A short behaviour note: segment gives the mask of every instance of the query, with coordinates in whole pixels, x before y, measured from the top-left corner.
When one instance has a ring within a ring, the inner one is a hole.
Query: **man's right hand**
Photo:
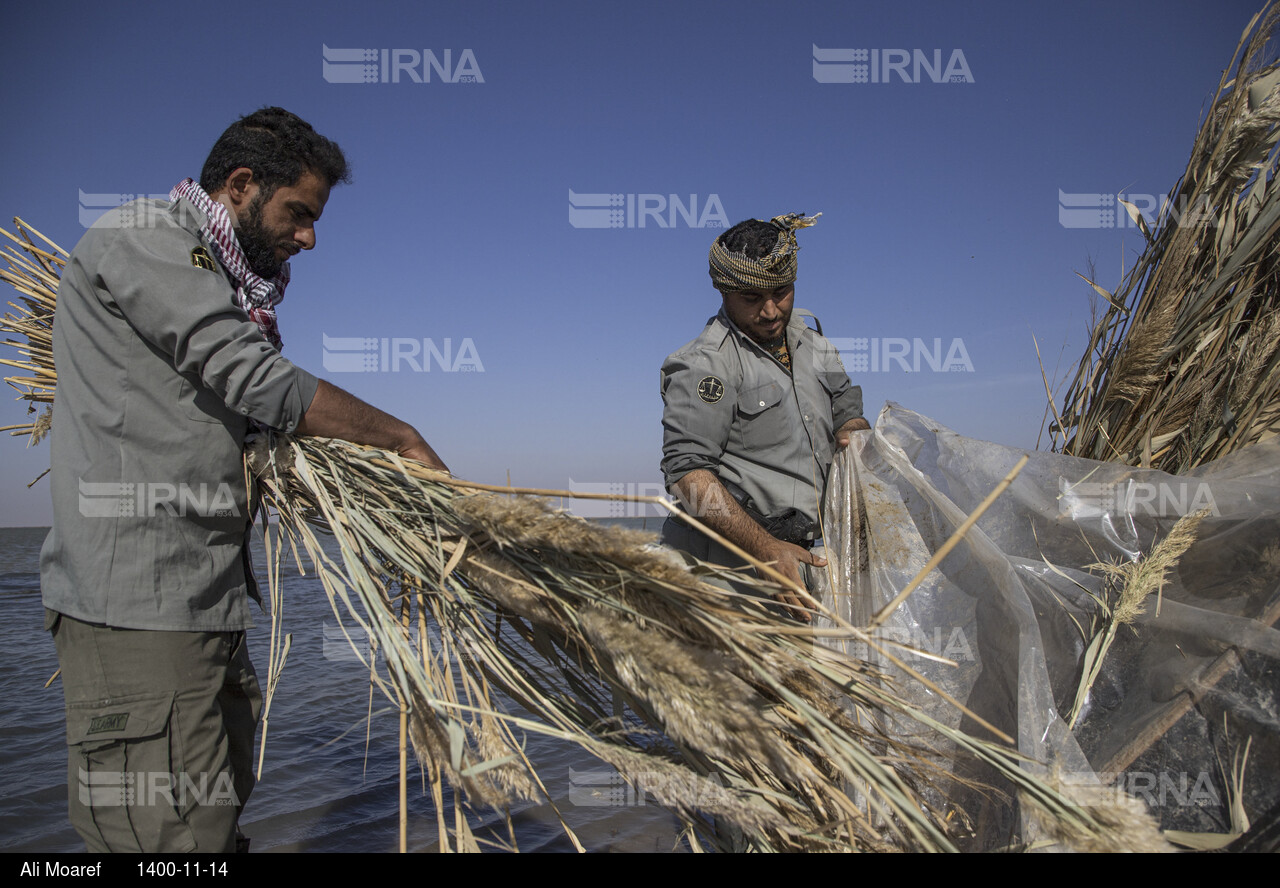
[[[351,442],[395,451],[403,457],[420,462],[435,470],[449,473],[448,468],[416,429],[401,420],[383,412],[324,380],[319,380],[317,391],[296,431],[300,434],[342,439]]]
[[[808,549],[776,539],[747,514],[713,473],[704,469],[697,469],[680,478],[674,485],[674,492],[679,496],[687,511],[761,562],[768,564],[777,572],[791,580],[801,589],[805,588],[800,567],[802,563],[824,568],[826,559],[813,555]],[[811,616],[806,609],[817,608],[816,603],[808,596],[788,588],[774,595],[774,600],[785,606],[792,617],[801,622],[811,622]],[[757,575],[768,576],[757,570]]]
[[[448,474],[452,473],[421,435],[414,431],[416,440],[407,446],[397,449],[397,453],[402,457],[420,462],[432,469]]]

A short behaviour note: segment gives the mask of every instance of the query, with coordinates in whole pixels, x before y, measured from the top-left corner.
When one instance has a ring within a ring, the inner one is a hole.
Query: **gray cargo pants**
[[[86,623],[46,609],[46,627],[52,632],[58,655],[66,708],[70,820],[90,852],[231,852],[236,850],[237,818],[255,783],[252,770],[254,737],[262,703],[258,681],[247,652],[244,632],[193,632],[128,630]]]

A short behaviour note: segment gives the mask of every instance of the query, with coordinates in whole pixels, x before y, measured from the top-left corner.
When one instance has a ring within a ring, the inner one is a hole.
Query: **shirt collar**
[[[787,337],[787,346],[793,352],[800,346],[802,334],[810,328],[804,323],[803,317],[793,310],[786,329]],[[722,306],[718,313],[712,320],[718,320],[726,327],[729,332],[743,342],[747,343],[765,354],[769,354],[768,350],[738,328],[732,321]]]

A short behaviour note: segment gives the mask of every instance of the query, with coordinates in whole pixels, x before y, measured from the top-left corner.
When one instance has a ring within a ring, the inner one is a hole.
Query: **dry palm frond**
[[[277,619],[279,566],[286,552],[311,565],[358,655],[371,647],[370,676],[407,715],[413,745],[430,776],[437,811],[442,812],[446,780],[461,797],[452,826],[440,816],[441,845],[468,851],[479,847],[464,810],[550,796],[523,749],[526,736],[537,733],[575,743],[671,810],[713,845],[738,833],[756,850],[955,850],[964,814],[945,802],[945,788],[971,786],[948,771],[953,755],[979,762],[1034,805],[1050,832],[1072,842],[1104,833],[1106,823],[1035,775],[1043,770],[998,741],[974,738],[919,711],[868,663],[813,643],[813,630],[779,619],[765,600],[703,582],[712,565],[690,570],[642,534],[594,525],[551,508],[547,501],[509,490],[498,496],[385,453],[333,440],[261,436],[245,457],[260,499],[280,520],[262,521]],[[58,275],[52,260],[23,285],[43,308],[35,318],[5,316],[0,326],[34,343],[49,342]],[[38,398],[51,400],[56,379],[51,349],[31,347],[22,366],[45,382]],[[826,613],[836,626],[823,632],[857,639],[914,676],[872,637]],[[274,689],[288,649],[288,638],[274,626],[268,685]],[[734,583],[766,595],[777,586],[739,573]],[[52,257],[28,239],[27,251]],[[331,534],[338,556],[322,543]]]
[[[1246,29],[1193,146],[1187,169],[1171,192],[1153,231],[1134,213],[1147,242],[1145,251],[1112,295],[1092,280],[1093,289],[1106,297],[1106,310],[1094,323],[1089,343],[1064,400],[1052,445],[1061,452],[1096,459],[1148,465],[1175,474],[1280,432],[1280,360],[1276,336],[1280,303],[1280,182],[1275,181],[1280,159],[1280,70],[1273,56],[1280,6],[1257,15]]]

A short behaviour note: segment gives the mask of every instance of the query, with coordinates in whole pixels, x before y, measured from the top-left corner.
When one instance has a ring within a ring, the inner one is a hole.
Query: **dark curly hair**
[[[226,129],[214,145],[202,169],[199,184],[209,194],[222,188],[231,172],[240,167],[248,167],[262,190],[262,199],[268,199],[278,187],[295,185],[307,170],[327,182],[330,188],[337,184],[350,182],[350,170],[344,154],[336,143],[317,133],[310,124],[283,108],[266,107],[241,118]]]
[[[759,259],[769,254],[776,244],[781,229],[773,223],[755,219],[750,219],[738,223],[719,236],[718,242],[729,251],[735,253],[744,253],[750,259]]]

